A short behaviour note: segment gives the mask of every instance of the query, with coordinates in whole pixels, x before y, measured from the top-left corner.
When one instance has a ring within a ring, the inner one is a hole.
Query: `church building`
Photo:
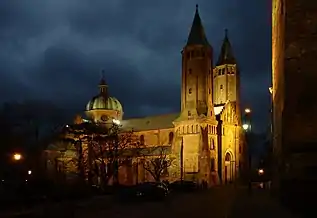
[[[133,130],[143,145],[150,147],[164,147],[168,155],[174,158],[174,163],[169,168],[165,178],[171,182],[182,179],[199,182],[206,181],[211,185],[230,182],[237,178],[244,163],[245,146],[240,111],[240,83],[238,67],[226,31],[219,56],[214,67],[213,48],[207,39],[197,6],[187,42],[182,51],[181,102],[180,111],[176,113],[129,119],[124,119],[124,109],[117,98],[109,96],[108,85],[111,90],[111,84],[107,84],[103,77],[99,85],[100,92],[87,103],[86,110],[87,120],[95,122],[113,120],[120,124],[123,131]],[[154,180],[140,165],[141,158],[135,157],[131,165],[120,172],[120,183],[132,184]],[[49,146],[46,152],[51,154],[53,149]]]

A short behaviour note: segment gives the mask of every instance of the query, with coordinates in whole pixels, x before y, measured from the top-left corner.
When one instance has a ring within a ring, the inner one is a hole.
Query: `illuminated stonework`
[[[123,120],[123,110],[120,103],[114,98],[108,96],[107,87],[103,79],[100,86],[100,94],[89,102],[86,109],[86,113],[90,120],[97,122],[117,120],[122,126],[123,131],[133,131],[144,147],[163,147],[167,148],[169,158],[174,160],[167,173],[160,179],[172,181],[183,179],[200,182],[204,179],[210,185],[228,182],[234,180],[239,174],[239,170],[243,164],[244,145],[243,134],[239,112],[239,76],[233,56],[227,34],[227,32],[217,66],[213,68],[213,50],[206,38],[199,14],[197,9],[187,43],[182,52],[182,78],[181,109],[179,113]],[[142,168],[142,158],[133,157],[131,165],[119,168],[119,182],[125,184],[133,184],[153,180],[152,176]],[[215,94],[220,92],[220,84],[223,83],[224,95]],[[227,76],[231,82],[225,83]],[[220,68],[225,70],[220,72]]]

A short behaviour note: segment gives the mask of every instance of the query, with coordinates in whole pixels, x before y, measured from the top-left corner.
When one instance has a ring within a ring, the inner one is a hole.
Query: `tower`
[[[182,174],[186,180],[205,181],[211,181],[211,165],[212,160],[217,160],[215,154],[217,135],[216,127],[218,123],[215,116],[213,104],[212,70],[213,68],[213,49],[207,39],[198,10],[198,6],[196,4],[196,10],[188,38],[187,42],[182,51],[182,68],[181,103],[181,115],[173,122],[177,138],[183,143],[175,144],[174,150],[178,150],[177,153],[181,153]]]
[[[239,98],[239,77],[238,73],[236,60],[233,54],[232,48],[228,36],[228,32],[229,31],[225,30],[225,35],[218,60],[214,69],[213,76],[213,87],[214,85],[213,95],[214,105],[220,105],[225,103],[228,101],[236,102]]]
[[[204,115],[208,117],[214,117],[212,99],[212,64],[213,56],[212,48],[207,39],[205,33],[198,10],[198,6],[197,4],[194,18],[187,42],[182,51],[182,77],[181,100],[181,105],[182,115],[190,118],[197,116]]]

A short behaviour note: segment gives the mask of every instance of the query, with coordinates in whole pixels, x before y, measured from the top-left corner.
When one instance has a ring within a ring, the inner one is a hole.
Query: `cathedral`
[[[245,144],[243,130],[241,124],[239,89],[239,73],[235,57],[233,55],[227,32],[225,34],[220,54],[214,68],[213,49],[207,39],[197,6],[187,42],[182,51],[181,102],[180,112],[176,113],[129,119],[124,119],[124,109],[118,99],[108,95],[108,85],[111,90],[111,84],[107,84],[104,76],[99,85],[99,94],[91,99],[88,103],[85,111],[87,118],[86,122],[95,122],[111,120],[119,124],[122,131],[132,131],[139,139],[141,143],[148,147],[162,147],[169,157],[173,158],[173,163],[164,175],[164,179],[173,182],[181,179],[199,182],[206,181],[210,185],[214,185],[231,182],[239,176],[244,163]],[[153,180],[152,176],[140,165],[141,157],[133,157],[132,164],[121,168],[119,174],[120,184],[134,184]],[[48,158],[54,153],[54,146],[50,145],[45,152]],[[51,162],[62,159],[55,154],[55,159],[46,159]]]

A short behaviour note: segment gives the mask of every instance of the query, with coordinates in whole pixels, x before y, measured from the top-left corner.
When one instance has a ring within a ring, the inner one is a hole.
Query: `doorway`
[[[225,163],[224,174],[224,178],[225,184],[230,183],[231,183],[233,179],[234,169],[234,165],[232,161],[232,156],[228,151],[225,156]]]

